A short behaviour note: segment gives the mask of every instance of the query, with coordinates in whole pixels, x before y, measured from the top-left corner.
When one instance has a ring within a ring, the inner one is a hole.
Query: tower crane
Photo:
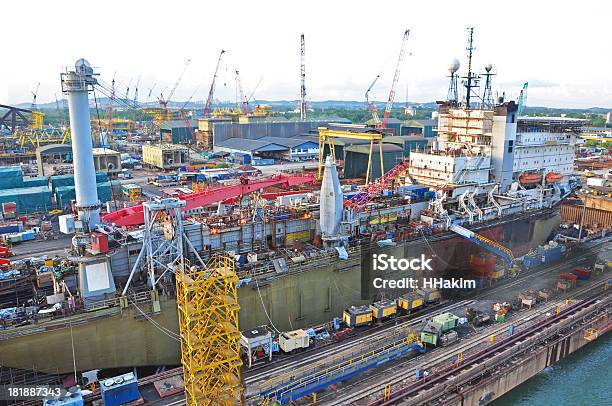
[[[305,66],[305,38],[303,32],[300,37],[301,47],[301,68],[300,75],[301,79],[300,104],[300,119],[303,121],[307,119],[306,93],[305,79],[306,75]]]
[[[189,58],[185,63],[183,70],[171,89],[171,90],[167,98],[164,98],[163,93],[160,94],[159,102],[161,106],[165,109],[167,109],[168,102],[170,101],[174,94],[186,71],[191,61]]]
[[[212,99],[213,98],[216,82],[218,76],[218,72],[221,62],[223,55],[226,51],[221,49],[219,56],[216,66],[213,78],[211,84],[209,92],[203,112],[203,118],[209,118]]]
[[[235,70],[236,78],[236,84],[238,89],[240,100],[240,106],[242,110],[242,112],[245,116],[249,114],[249,109],[248,105],[249,101],[245,95],[244,92],[240,78],[239,71],[238,69]]]
[[[31,109],[32,111],[36,111],[38,110],[37,105],[37,95],[39,90],[40,84],[40,82],[39,81],[34,91],[31,92],[33,96],[32,104],[31,105]]]
[[[399,78],[401,69],[401,65],[404,58],[405,49],[405,45],[407,41],[409,34],[410,30],[408,28],[404,33],[401,45],[398,59],[392,84],[385,110],[382,123],[380,124],[379,128],[386,128],[393,104],[394,99],[395,95],[395,91]]]
[[[376,127],[380,127],[380,119],[378,115],[377,109],[374,102],[369,99],[369,94],[371,90],[379,78],[381,74],[378,74],[369,87],[365,93],[366,102],[370,111],[373,120]]]
[[[527,96],[528,82],[525,82],[519,96],[517,116],[520,116],[524,114]]]

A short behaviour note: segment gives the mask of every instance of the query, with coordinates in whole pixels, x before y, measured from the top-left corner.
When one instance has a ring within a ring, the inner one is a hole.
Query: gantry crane
[[[401,45],[398,59],[394,75],[391,88],[386,106],[382,123],[380,124],[380,128],[386,128],[393,104],[394,99],[395,95],[395,91],[399,78],[401,69],[401,65],[404,59],[405,47],[409,34],[410,30],[407,29],[404,33]]]
[[[218,76],[218,72],[223,56],[226,51],[221,49],[217,62],[215,70],[211,84],[209,92],[203,112],[203,118],[210,118],[210,113],[211,105],[214,93],[216,82]]]

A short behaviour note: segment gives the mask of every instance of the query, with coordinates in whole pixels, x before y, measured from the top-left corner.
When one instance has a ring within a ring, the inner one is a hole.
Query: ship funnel
[[[343,196],[336,166],[330,154],[326,158],[320,194],[320,226],[323,239],[336,237],[343,215]]]
[[[90,64],[84,59],[79,59],[75,65],[75,70],[61,74],[61,80],[62,90],[67,96],[69,112],[75,186],[76,202],[79,218],[82,222],[84,231],[92,231],[100,222],[100,205],[97,192],[95,170],[93,155],[88,94],[97,82]]]

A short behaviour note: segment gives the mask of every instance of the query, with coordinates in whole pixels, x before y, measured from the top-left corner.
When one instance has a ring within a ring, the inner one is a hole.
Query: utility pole
[[[305,77],[306,75],[305,70],[305,38],[303,32],[300,37],[301,39],[301,83],[300,114],[300,119],[304,122],[307,118],[306,94]]]

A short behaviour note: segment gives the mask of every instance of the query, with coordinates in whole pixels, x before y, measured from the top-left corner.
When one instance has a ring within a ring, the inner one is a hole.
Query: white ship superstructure
[[[575,155],[576,134],[587,121],[562,117],[518,117],[522,107],[513,101],[505,101],[502,96],[494,103],[491,96],[492,65],[487,65],[482,75],[471,73],[471,60],[463,82],[466,94],[462,101],[457,100],[457,72],[459,65],[455,59],[449,67],[451,82],[449,90],[450,100],[439,102],[437,137],[428,152],[413,152],[410,156],[409,174],[412,182],[429,186],[437,191],[438,198],[431,204],[431,210],[426,215],[441,218],[448,222],[451,217],[456,220],[466,219],[470,222],[530,209],[548,207],[557,202],[571,190],[573,163]],[[485,90],[481,97],[476,90],[482,76],[486,81]],[[518,103],[525,103],[522,95]]]

